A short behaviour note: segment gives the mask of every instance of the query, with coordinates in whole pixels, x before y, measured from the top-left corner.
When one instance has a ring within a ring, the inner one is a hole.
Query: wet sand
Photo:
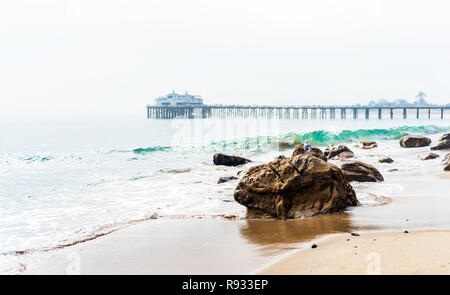
[[[288,256],[261,270],[258,274],[382,274],[450,274],[450,231],[418,231],[408,233],[398,232],[370,233],[353,236],[346,234],[332,236],[321,241],[316,241],[317,248],[310,247]]]
[[[302,220],[291,220],[286,222],[273,220],[236,220],[214,219],[162,219],[146,221],[84,243],[45,253],[38,253],[21,256],[19,261],[27,269],[22,273],[29,274],[221,274],[249,274],[293,250],[301,248],[304,243],[323,235],[347,232],[354,230],[347,214],[337,214]]]

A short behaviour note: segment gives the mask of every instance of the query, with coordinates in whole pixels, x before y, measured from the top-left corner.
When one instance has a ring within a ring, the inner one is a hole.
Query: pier
[[[360,106],[271,106],[213,105],[187,106],[161,106],[147,105],[147,118],[163,119],[184,118],[266,118],[271,119],[275,118],[284,119],[345,119],[349,118],[353,119],[357,119],[361,118],[370,119],[375,117],[379,119],[387,118],[394,119],[398,114],[400,118],[406,119],[410,116],[417,118],[426,118],[431,119],[433,113],[437,118],[444,119],[445,114],[450,108],[450,106],[425,106],[421,107],[415,106],[378,107]]]

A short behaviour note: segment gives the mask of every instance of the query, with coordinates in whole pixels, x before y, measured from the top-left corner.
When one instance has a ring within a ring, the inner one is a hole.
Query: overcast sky
[[[419,89],[424,91],[432,103],[450,103],[450,1],[377,0],[331,1],[316,0],[304,1],[264,1],[162,0],[57,0],[53,1],[33,0],[2,0],[0,6],[0,117],[5,118],[116,117],[145,117],[145,105],[153,102],[154,98],[172,91],[203,95],[205,103],[242,104],[364,104],[377,98],[395,99],[402,98],[413,100]]]

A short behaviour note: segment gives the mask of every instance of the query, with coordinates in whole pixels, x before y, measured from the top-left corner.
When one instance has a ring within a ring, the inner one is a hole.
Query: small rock
[[[359,161],[355,161],[350,163],[346,163],[341,166],[342,171],[349,182],[353,181],[362,182],[371,182],[384,181],[384,179],[380,172],[373,166]]]
[[[153,213],[150,217],[150,219],[158,219],[158,214],[157,213]]]
[[[331,148],[328,154],[328,159],[331,159],[340,154],[344,152],[349,152],[347,153],[353,154],[353,153],[349,148],[344,145],[340,145]]]
[[[348,241],[350,241],[350,239],[345,240]]]
[[[221,153],[215,153],[213,157],[213,161],[215,165],[234,166],[245,164],[249,162],[251,162],[251,160],[242,157],[226,155]]]
[[[398,171],[400,170],[395,168],[393,169],[389,169],[388,172],[393,172]]]
[[[409,135],[402,137],[400,140],[400,146],[405,148],[409,148],[422,147],[429,146],[431,143],[431,139],[428,138],[423,136],[414,136]]]
[[[371,149],[377,147],[377,143],[374,141],[360,141],[361,148],[366,149]]]
[[[354,157],[354,154],[351,152],[343,152],[338,155],[333,157],[332,160],[342,160],[352,158]]]
[[[425,155],[419,157],[421,161],[422,160],[426,160],[435,159],[439,157],[440,156],[434,153],[429,153]]]
[[[228,176],[226,177],[220,177],[217,183],[219,184],[224,183],[229,181],[238,179],[237,177],[233,176]]]
[[[384,157],[380,159],[377,161],[380,163],[391,163],[395,161],[389,157]]]
[[[316,248],[319,247],[315,244],[314,244],[310,247],[312,248]]]
[[[231,215],[223,215],[223,218],[232,220],[237,218],[237,216],[233,214],[229,214]]]
[[[287,158],[283,155],[279,155],[279,156],[275,158],[277,159],[285,159]]]
[[[409,233],[406,229],[404,232],[405,233]]]
[[[351,235],[354,236],[360,236],[360,234],[358,233],[352,232]]]
[[[450,171],[450,163],[449,163],[444,167],[444,171]]]
[[[437,150],[450,149],[450,140],[445,140],[438,143],[438,144],[432,147],[431,146],[431,150]]]
[[[447,133],[443,135],[439,138],[439,142],[440,141],[450,140],[450,133]]]

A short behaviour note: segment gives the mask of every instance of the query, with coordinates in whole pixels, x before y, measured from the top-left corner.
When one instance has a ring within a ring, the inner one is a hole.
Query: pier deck
[[[378,119],[387,118],[394,119],[394,114],[400,114],[400,118],[407,119],[409,114],[418,118],[432,118],[432,113],[443,119],[446,112],[450,110],[450,106],[434,106],[414,107],[410,106],[384,107],[354,106],[251,106],[231,105],[227,106],[221,105],[184,106],[180,107],[157,106],[147,105],[147,118],[165,119],[180,118],[269,118],[292,119],[345,119],[349,118],[356,119],[360,118],[370,119],[370,117],[375,115]]]

